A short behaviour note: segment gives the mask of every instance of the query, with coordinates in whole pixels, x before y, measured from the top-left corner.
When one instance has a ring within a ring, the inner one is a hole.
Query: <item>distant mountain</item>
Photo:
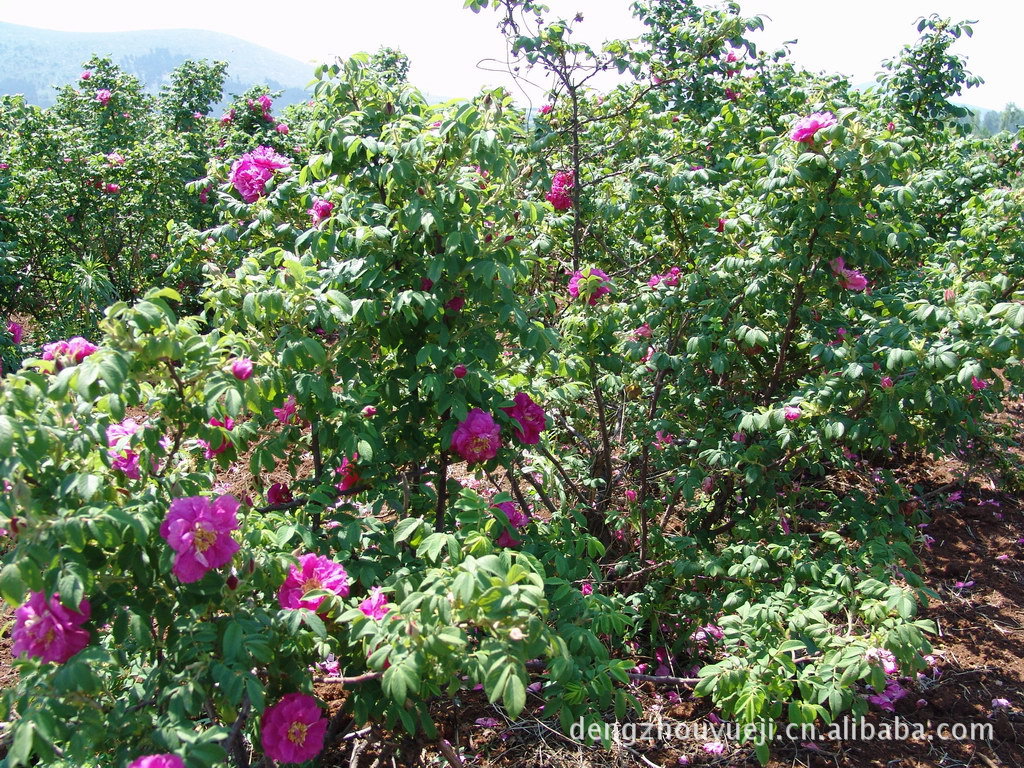
[[[254,84],[262,83],[282,92],[281,106],[309,98],[305,88],[313,78],[313,66],[229,35],[201,30],[152,30],[118,33],[81,33],[47,30],[0,22],[0,94],[24,94],[28,102],[43,106],[51,105],[55,97],[54,87],[78,81],[82,63],[94,54],[108,56],[126,71],[140,78],[152,93],[168,82],[170,72],[187,59],[223,60],[229,63],[225,88],[225,95],[240,94]]]

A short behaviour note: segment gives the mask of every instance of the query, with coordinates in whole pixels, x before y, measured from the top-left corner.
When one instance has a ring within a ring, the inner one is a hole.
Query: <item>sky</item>
[[[44,3],[21,0],[0,0],[0,21],[65,31],[94,32],[151,29],[200,28],[234,35],[312,64],[364,50],[372,52],[383,44],[403,50],[411,59],[410,79],[423,90],[440,97],[468,96],[485,86],[504,85],[513,89],[509,77],[479,69],[481,59],[504,59],[504,41],[496,28],[497,14],[492,10],[475,14],[462,8],[463,0],[344,0],[296,5],[255,0],[177,0],[171,3],[148,0],[48,0]],[[1024,105],[1024,89],[1015,55],[1019,31],[1024,25],[1024,1],[1008,0],[861,0],[857,3],[808,2],[804,0],[740,0],[744,13],[765,15],[766,32],[754,36],[759,46],[773,50],[785,41],[792,41],[792,59],[810,69],[848,74],[856,85],[872,80],[882,60],[897,54],[901,46],[916,39],[915,19],[934,12],[957,19],[978,20],[973,38],[959,41],[954,50],[969,59],[969,69],[987,83],[962,95],[960,102],[999,110],[1010,100]],[[607,39],[637,36],[642,27],[629,13],[630,0],[547,0],[555,15],[572,17],[577,11],[584,14],[579,37],[595,45]],[[544,101],[540,87],[526,95],[516,92],[518,100]]]

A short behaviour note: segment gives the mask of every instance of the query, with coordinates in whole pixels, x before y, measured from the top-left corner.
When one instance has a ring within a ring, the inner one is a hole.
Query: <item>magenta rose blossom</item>
[[[136,480],[140,478],[139,457],[137,453],[128,448],[131,438],[140,428],[139,424],[130,418],[119,423],[110,425],[106,430],[106,435],[108,446],[108,454],[113,468],[122,472],[126,477]]]
[[[106,157],[108,162],[113,165],[123,165],[126,161],[125,157],[121,154],[117,152],[110,152]]]
[[[95,95],[95,100],[105,107],[108,104],[112,96],[112,92],[108,89],[98,89]]]
[[[493,506],[503,513],[512,527],[516,529],[519,529],[529,524],[530,516],[527,512],[520,510],[516,504],[512,502],[502,502]]]
[[[275,416],[280,423],[285,424],[292,422],[297,410],[297,402],[294,395],[290,395],[281,408],[276,408],[272,409]]]
[[[230,562],[239,545],[230,534],[238,528],[237,511],[240,502],[231,495],[222,495],[212,501],[208,498],[199,496],[173,499],[167,516],[161,525],[160,534],[176,553],[173,565],[173,572],[182,582],[189,583],[201,579],[208,571],[225,565]]]
[[[251,377],[253,370],[253,360],[246,358],[240,358],[233,361],[231,368],[231,374],[237,379],[245,381]]]
[[[281,607],[287,609],[307,608],[314,611],[319,608],[326,596],[303,600],[305,594],[314,590],[324,590],[332,592],[342,597],[348,597],[349,591],[347,573],[342,565],[326,557],[313,554],[307,554],[300,557],[298,566],[293,566],[278,592],[278,599]]]
[[[286,135],[291,131],[288,125],[284,123],[280,123],[276,125],[276,132],[283,135]]]
[[[290,160],[276,153],[272,148],[261,145],[251,152],[242,155],[232,166],[230,177],[230,181],[246,203],[253,203],[265,194],[265,185],[273,176],[275,170],[285,170],[290,168]]]
[[[339,478],[339,482],[334,486],[341,492],[346,492],[357,486],[361,478],[357,471],[356,464],[358,460],[358,454],[354,454],[351,460],[347,457],[343,457],[340,466],[334,471]]]
[[[15,611],[16,620],[11,635],[13,640],[12,655],[16,657],[26,655],[40,658],[44,662],[64,663],[90,643],[90,634],[82,626],[90,617],[91,607],[88,600],[82,600],[77,610],[70,609],[61,604],[58,593],[48,599],[43,592],[32,592],[28,600]]]
[[[185,764],[181,758],[174,754],[158,754],[142,756],[130,763],[127,768],[185,768]]]
[[[279,504],[291,502],[293,500],[293,496],[288,486],[282,483],[273,483],[267,491],[267,500],[269,504]]]
[[[560,171],[553,177],[550,191],[547,193],[546,198],[556,210],[563,211],[571,209],[573,202],[570,190],[575,186],[574,171]]]
[[[552,112],[553,108],[552,104],[544,104],[539,108],[538,112],[542,115],[546,115]]]
[[[370,595],[360,603],[359,608],[366,616],[376,621],[380,620],[386,615],[387,611],[388,600],[381,587],[376,586],[370,589]]]
[[[783,409],[784,417],[787,421],[792,421],[799,420],[802,415],[801,409],[799,407],[787,406]]]
[[[833,126],[837,123],[837,118],[830,112],[817,112],[802,118],[798,121],[791,132],[790,137],[793,141],[801,143],[810,143],[814,141],[815,134],[820,130]]]
[[[498,538],[496,542],[497,546],[504,548],[508,548],[517,547],[523,543],[519,540],[515,539],[508,530],[503,530]]]
[[[84,81],[88,81],[92,76],[92,72],[88,70],[81,72],[80,79]]]
[[[457,364],[453,369],[453,374],[457,379],[461,379],[465,377],[467,373],[467,369],[465,365],[461,364]]]
[[[334,204],[324,199],[319,199],[314,200],[311,207],[307,212],[311,217],[313,227],[319,226],[325,220],[330,217],[333,210]]]
[[[290,693],[275,704],[265,710],[261,722],[261,744],[266,755],[274,760],[286,763],[300,763],[310,760],[322,751],[328,722],[312,697],[301,693]]]
[[[468,414],[465,420],[460,422],[452,436],[451,447],[465,460],[470,464],[491,459],[495,457],[500,446],[500,429],[491,415],[478,408],[474,408]]]
[[[42,351],[42,360],[52,360],[58,363],[58,368],[68,365],[81,363],[85,358],[98,350],[97,346],[92,344],[82,337],[74,337],[68,340],[61,340],[44,345]]]
[[[535,445],[539,443],[540,435],[546,428],[545,413],[544,409],[533,401],[527,393],[519,392],[514,397],[515,406],[501,408],[504,412],[512,418],[518,421],[521,427],[515,434],[519,441],[528,445]]]
[[[568,285],[568,292],[574,299],[584,295],[590,305],[596,305],[598,298],[611,292],[608,276],[604,271],[594,268],[588,268],[573,273]],[[589,282],[584,284],[582,291],[579,283],[589,277],[599,277],[601,282],[594,288],[588,288]]]
[[[12,320],[7,325],[7,331],[11,336],[12,340],[15,345],[20,345],[23,338],[23,326],[17,322]]]
[[[839,279],[840,286],[847,290],[864,291],[868,286],[868,282],[865,276],[857,270],[847,268],[843,257],[838,257],[830,262],[833,272]]]

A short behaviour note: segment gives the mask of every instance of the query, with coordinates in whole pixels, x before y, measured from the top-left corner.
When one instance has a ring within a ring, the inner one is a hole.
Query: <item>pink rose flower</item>
[[[503,513],[512,527],[516,529],[520,529],[528,524],[531,516],[526,512],[520,510],[516,504],[512,502],[502,502],[493,506]]]
[[[291,423],[295,418],[297,410],[297,402],[294,395],[289,395],[285,402],[281,408],[274,408],[273,412],[278,421],[283,424]]]
[[[434,284],[432,280],[426,277],[422,277],[420,285],[421,291],[427,292],[431,290]]]
[[[503,548],[508,548],[517,547],[523,543],[519,540],[515,539],[508,530],[503,530],[497,540],[496,545]]]
[[[185,764],[181,758],[172,754],[166,753],[143,756],[138,758],[129,764],[127,768],[185,768]]]
[[[246,203],[253,203],[265,194],[265,185],[273,176],[275,170],[285,170],[290,168],[290,160],[276,153],[272,148],[261,145],[251,152],[242,155],[232,166],[230,177],[230,181]]]
[[[269,488],[266,495],[268,503],[273,505],[287,503],[293,501],[293,496],[288,486],[282,483],[274,483]]]
[[[73,338],[50,343],[43,346],[42,359],[55,361],[61,366],[80,363],[88,356],[97,351],[98,347],[92,344],[82,337],[73,337]]]
[[[557,211],[564,211],[570,209],[573,203],[572,197],[569,191],[575,186],[574,171],[560,171],[553,177],[550,191],[547,193],[546,198]]]
[[[219,120],[222,125],[226,126],[232,123],[236,116],[236,112],[233,107],[221,116]]]
[[[54,662],[62,664],[90,644],[90,634],[82,626],[90,618],[91,608],[88,600],[82,600],[77,610],[67,608],[61,604],[58,593],[48,599],[43,592],[33,591],[29,597],[15,612],[16,621],[11,633],[13,642],[11,653],[16,657],[28,655],[39,658],[44,662]]]
[[[110,152],[106,157],[107,161],[113,165],[123,165],[126,160],[124,156],[117,152]]]
[[[894,387],[894,383],[891,377],[885,375],[880,381],[880,386],[886,389]]]
[[[343,457],[340,465],[335,471],[340,480],[335,486],[339,491],[344,492],[353,488],[358,484],[360,477],[356,469],[355,461],[358,461],[358,454],[354,454],[351,461],[347,457]]]
[[[976,391],[980,391],[985,389],[989,387],[988,382],[975,376],[972,376],[971,383],[971,387]]]
[[[375,416],[377,413],[377,407],[370,405],[368,405],[363,408],[361,412],[364,417],[369,418]]]
[[[313,697],[300,693],[286,694],[279,702],[265,710],[261,722],[261,744],[266,755],[271,759],[286,763],[303,763],[313,758],[322,751],[328,723]]]
[[[702,749],[709,755],[722,755],[725,751],[725,745],[719,741],[711,741],[702,745]]]
[[[131,437],[139,431],[140,427],[133,419],[126,419],[120,423],[110,425],[106,430],[106,435],[108,446],[108,455],[111,459],[111,467],[120,471],[127,477],[134,480],[140,479],[139,456],[136,452],[129,449]]]
[[[95,101],[99,102],[102,106],[106,106],[109,102],[112,96],[112,92],[108,89],[99,89],[95,95]]]
[[[465,306],[465,298],[457,296],[449,300],[445,305],[445,308],[453,312],[458,312]]]
[[[580,591],[582,595],[587,596],[591,595],[593,592],[593,587],[592,583],[588,582],[584,582],[581,586]]]
[[[635,489],[626,489],[624,493],[625,497],[628,502],[632,503],[636,501],[638,497],[638,495]]]
[[[313,554],[307,554],[300,557],[298,566],[293,566],[278,592],[278,598],[281,608],[288,609],[305,608],[316,612],[326,596],[304,599],[304,595],[313,590],[323,590],[331,592],[344,598],[349,595],[348,574],[342,565],[326,557]]]
[[[796,124],[791,132],[790,137],[793,141],[801,143],[810,143],[814,141],[815,134],[820,130],[833,126],[838,122],[835,115],[830,112],[817,112],[800,119]]]
[[[461,364],[457,364],[453,369],[453,374],[457,379],[461,379],[465,377],[467,373],[467,369],[465,365]]]
[[[376,621],[383,619],[387,612],[388,600],[381,587],[377,586],[371,588],[369,596],[359,603],[359,609],[368,617]]]
[[[289,125],[282,123],[277,124],[275,129],[278,134],[287,135],[290,131]]]
[[[545,412],[543,408],[534,402],[527,393],[519,392],[514,397],[515,406],[501,408],[507,415],[519,422],[520,427],[515,434],[516,438],[524,444],[535,445],[539,443],[540,435],[546,428]]]
[[[594,306],[600,296],[611,293],[611,289],[607,274],[602,270],[594,268],[586,268],[574,273],[570,279],[568,286],[568,292],[574,298],[579,298],[582,294],[587,300],[589,305]],[[596,288],[592,287],[593,281],[587,278],[601,278]],[[585,280],[582,291],[580,283]]]
[[[333,203],[321,198],[318,198],[313,201],[311,208],[306,212],[311,216],[312,224],[315,227],[319,226],[323,221],[330,217],[334,207]]]
[[[465,420],[459,423],[451,439],[451,447],[465,460],[471,464],[491,459],[495,457],[500,446],[500,429],[491,415],[478,408],[474,408],[468,414]]]
[[[732,436],[733,441],[741,444],[745,444],[747,439],[746,435],[742,432],[735,432]]]
[[[104,187],[104,191],[109,194],[118,194],[120,190],[120,186],[115,183],[107,183]]]
[[[237,518],[238,500],[230,495],[222,495],[212,501],[208,498],[199,496],[172,499],[167,517],[161,525],[160,534],[176,553],[172,570],[181,582],[188,583],[201,579],[208,571],[225,565],[230,562],[239,545],[230,534],[239,527]]]
[[[231,366],[231,372],[234,377],[239,380],[247,380],[252,376],[253,370],[253,361],[248,358],[239,358],[234,360]]]
[[[802,415],[801,409],[799,407],[787,406],[783,410],[785,419],[788,421],[795,421],[800,419]]]
[[[539,114],[544,115],[551,113],[553,109],[553,105],[549,104],[543,104],[538,110]]]
[[[23,338],[23,326],[17,322],[12,320],[7,325],[7,331],[11,336],[12,340],[15,345],[20,345]]]
[[[80,79],[84,81],[88,81],[92,76],[92,72],[88,70],[81,72]]]

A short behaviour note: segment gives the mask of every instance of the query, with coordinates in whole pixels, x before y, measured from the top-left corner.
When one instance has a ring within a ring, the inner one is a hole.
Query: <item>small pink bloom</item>
[[[421,290],[425,292],[431,290],[434,284],[432,280],[426,277],[423,277],[420,284]]]
[[[644,323],[631,333],[631,337],[635,340],[642,338],[650,338],[652,335],[652,330],[648,323]]]
[[[976,391],[980,391],[985,389],[989,387],[988,382],[984,380],[974,376],[972,376],[971,383],[972,388]]]
[[[746,435],[742,432],[734,432],[731,439],[735,442],[743,444],[745,443],[747,439]]]
[[[11,336],[12,340],[15,345],[20,345],[23,338],[23,326],[17,322],[12,320],[7,325],[7,331]]]
[[[239,380],[247,380],[252,376],[253,370],[253,361],[248,358],[239,358],[234,360],[231,366],[231,372],[234,377]]]
[[[297,402],[294,395],[289,395],[285,402],[281,408],[274,408],[273,412],[278,421],[283,424],[292,423],[295,418],[297,410]]]
[[[636,490],[632,489],[626,489],[624,493],[626,500],[631,503],[635,502],[637,499],[637,494]]]
[[[539,114],[544,115],[551,113],[553,109],[553,105],[549,104],[543,104],[538,110]]]
[[[80,79],[84,81],[88,81],[92,76],[92,72],[88,70],[81,72]]]
[[[530,516],[527,512],[520,510],[518,506],[512,502],[502,502],[493,506],[503,513],[511,526],[516,529],[521,529],[529,523]]]
[[[265,194],[265,186],[277,170],[285,170],[290,168],[290,160],[276,153],[272,148],[261,145],[251,152],[242,155],[232,166],[230,174],[230,181],[246,203],[253,203]]]
[[[340,465],[334,472],[341,480],[334,486],[341,492],[349,491],[357,486],[361,478],[357,471],[355,462],[358,461],[358,454],[354,454],[351,461],[347,457],[343,457]]]
[[[459,295],[449,300],[445,305],[446,308],[452,312],[458,312],[465,306],[465,299]]]
[[[376,621],[380,621],[387,613],[388,600],[381,587],[377,586],[371,588],[369,596],[359,603],[359,609],[368,617]]]
[[[465,377],[467,373],[467,369],[465,365],[461,364],[457,364],[453,369],[453,374],[457,379],[461,379]]]
[[[261,744],[264,752],[270,759],[286,763],[303,763],[318,755],[323,749],[328,722],[312,697],[301,693],[290,693],[263,712],[260,728]]]
[[[550,191],[546,195],[547,201],[551,203],[554,208],[559,211],[564,211],[572,208],[573,200],[570,191],[575,185],[574,171],[560,171],[553,177]]]
[[[471,464],[491,459],[495,457],[500,446],[500,429],[491,415],[478,408],[473,408],[468,414],[465,420],[459,423],[451,439],[451,447],[465,460]]]
[[[287,135],[290,131],[289,125],[282,123],[277,124],[275,129],[278,134]]]
[[[607,274],[602,270],[594,268],[585,268],[584,270],[576,271],[570,279],[568,286],[568,292],[574,298],[584,297],[591,306],[596,305],[599,297],[610,293],[611,289]],[[583,281],[583,288],[579,285]],[[598,278],[599,282],[592,279]]]
[[[107,89],[99,89],[95,95],[95,101],[99,102],[101,105],[106,106],[109,102],[112,96],[112,92]]]
[[[82,600],[77,610],[70,609],[61,604],[58,593],[47,599],[43,592],[35,591],[30,593],[29,599],[15,611],[15,624],[11,632],[13,642],[11,653],[16,657],[28,655],[39,658],[44,662],[54,662],[62,664],[90,644],[90,633],[81,626],[90,619],[91,607],[88,600]]]
[[[998,709],[1010,709],[1012,705],[1008,699],[1004,698],[993,698],[991,704],[993,710]]]
[[[172,754],[166,753],[164,754],[158,754],[142,756],[130,763],[127,768],[185,768],[185,764],[181,758]]]
[[[123,165],[126,160],[124,156],[117,152],[110,152],[106,157],[107,161],[113,165]]]
[[[800,119],[794,127],[790,135],[791,140],[801,143],[810,143],[814,141],[815,134],[820,130],[833,126],[837,123],[836,116],[829,112],[817,112]]]
[[[894,387],[894,383],[891,377],[885,375],[880,381],[880,386],[886,389]]]
[[[333,203],[321,198],[316,198],[312,204],[312,206],[307,212],[311,217],[313,227],[319,226],[324,221],[330,217],[334,207]]]
[[[520,442],[527,445],[535,445],[539,443],[540,435],[546,428],[546,415],[543,407],[534,402],[527,393],[519,392],[514,397],[515,406],[502,408],[507,415],[519,422],[520,426],[515,435]]]
[[[788,421],[792,421],[799,420],[803,414],[799,407],[787,406],[783,409],[785,419]]]
[[[235,109],[232,108],[226,112],[221,116],[219,120],[222,126],[226,126],[232,123],[235,119],[236,115]]]
[[[498,547],[507,548],[517,547],[523,543],[519,540],[515,539],[508,530],[503,530],[497,540],[496,543]]]
[[[367,405],[362,409],[361,413],[364,417],[369,418],[375,416],[377,413],[377,408],[371,405]]]
[[[173,565],[173,571],[180,581],[187,583],[199,580],[210,570],[218,568],[230,562],[239,545],[230,534],[239,527],[237,518],[238,500],[228,494],[212,500],[200,496],[172,499],[167,517],[161,525],[160,534],[176,553]]]
[[[582,595],[587,596],[591,595],[593,592],[593,585],[589,581],[582,584],[580,590]]]
[[[293,495],[288,486],[282,483],[274,483],[269,488],[266,495],[268,503],[273,505],[287,503],[293,501]]]
[[[702,745],[702,749],[709,755],[722,755],[725,751],[725,745],[719,741],[711,741]]]
[[[313,554],[307,554],[300,557],[298,566],[292,566],[278,593],[280,608],[289,609],[305,608],[314,611],[318,609],[326,597],[322,596],[309,599],[303,598],[307,593],[316,590],[324,590],[346,598],[349,593],[348,574],[342,565],[324,556]]]
[[[120,186],[115,183],[107,183],[104,187],[104,191],[109,194],[118,194],[120,190]]]

